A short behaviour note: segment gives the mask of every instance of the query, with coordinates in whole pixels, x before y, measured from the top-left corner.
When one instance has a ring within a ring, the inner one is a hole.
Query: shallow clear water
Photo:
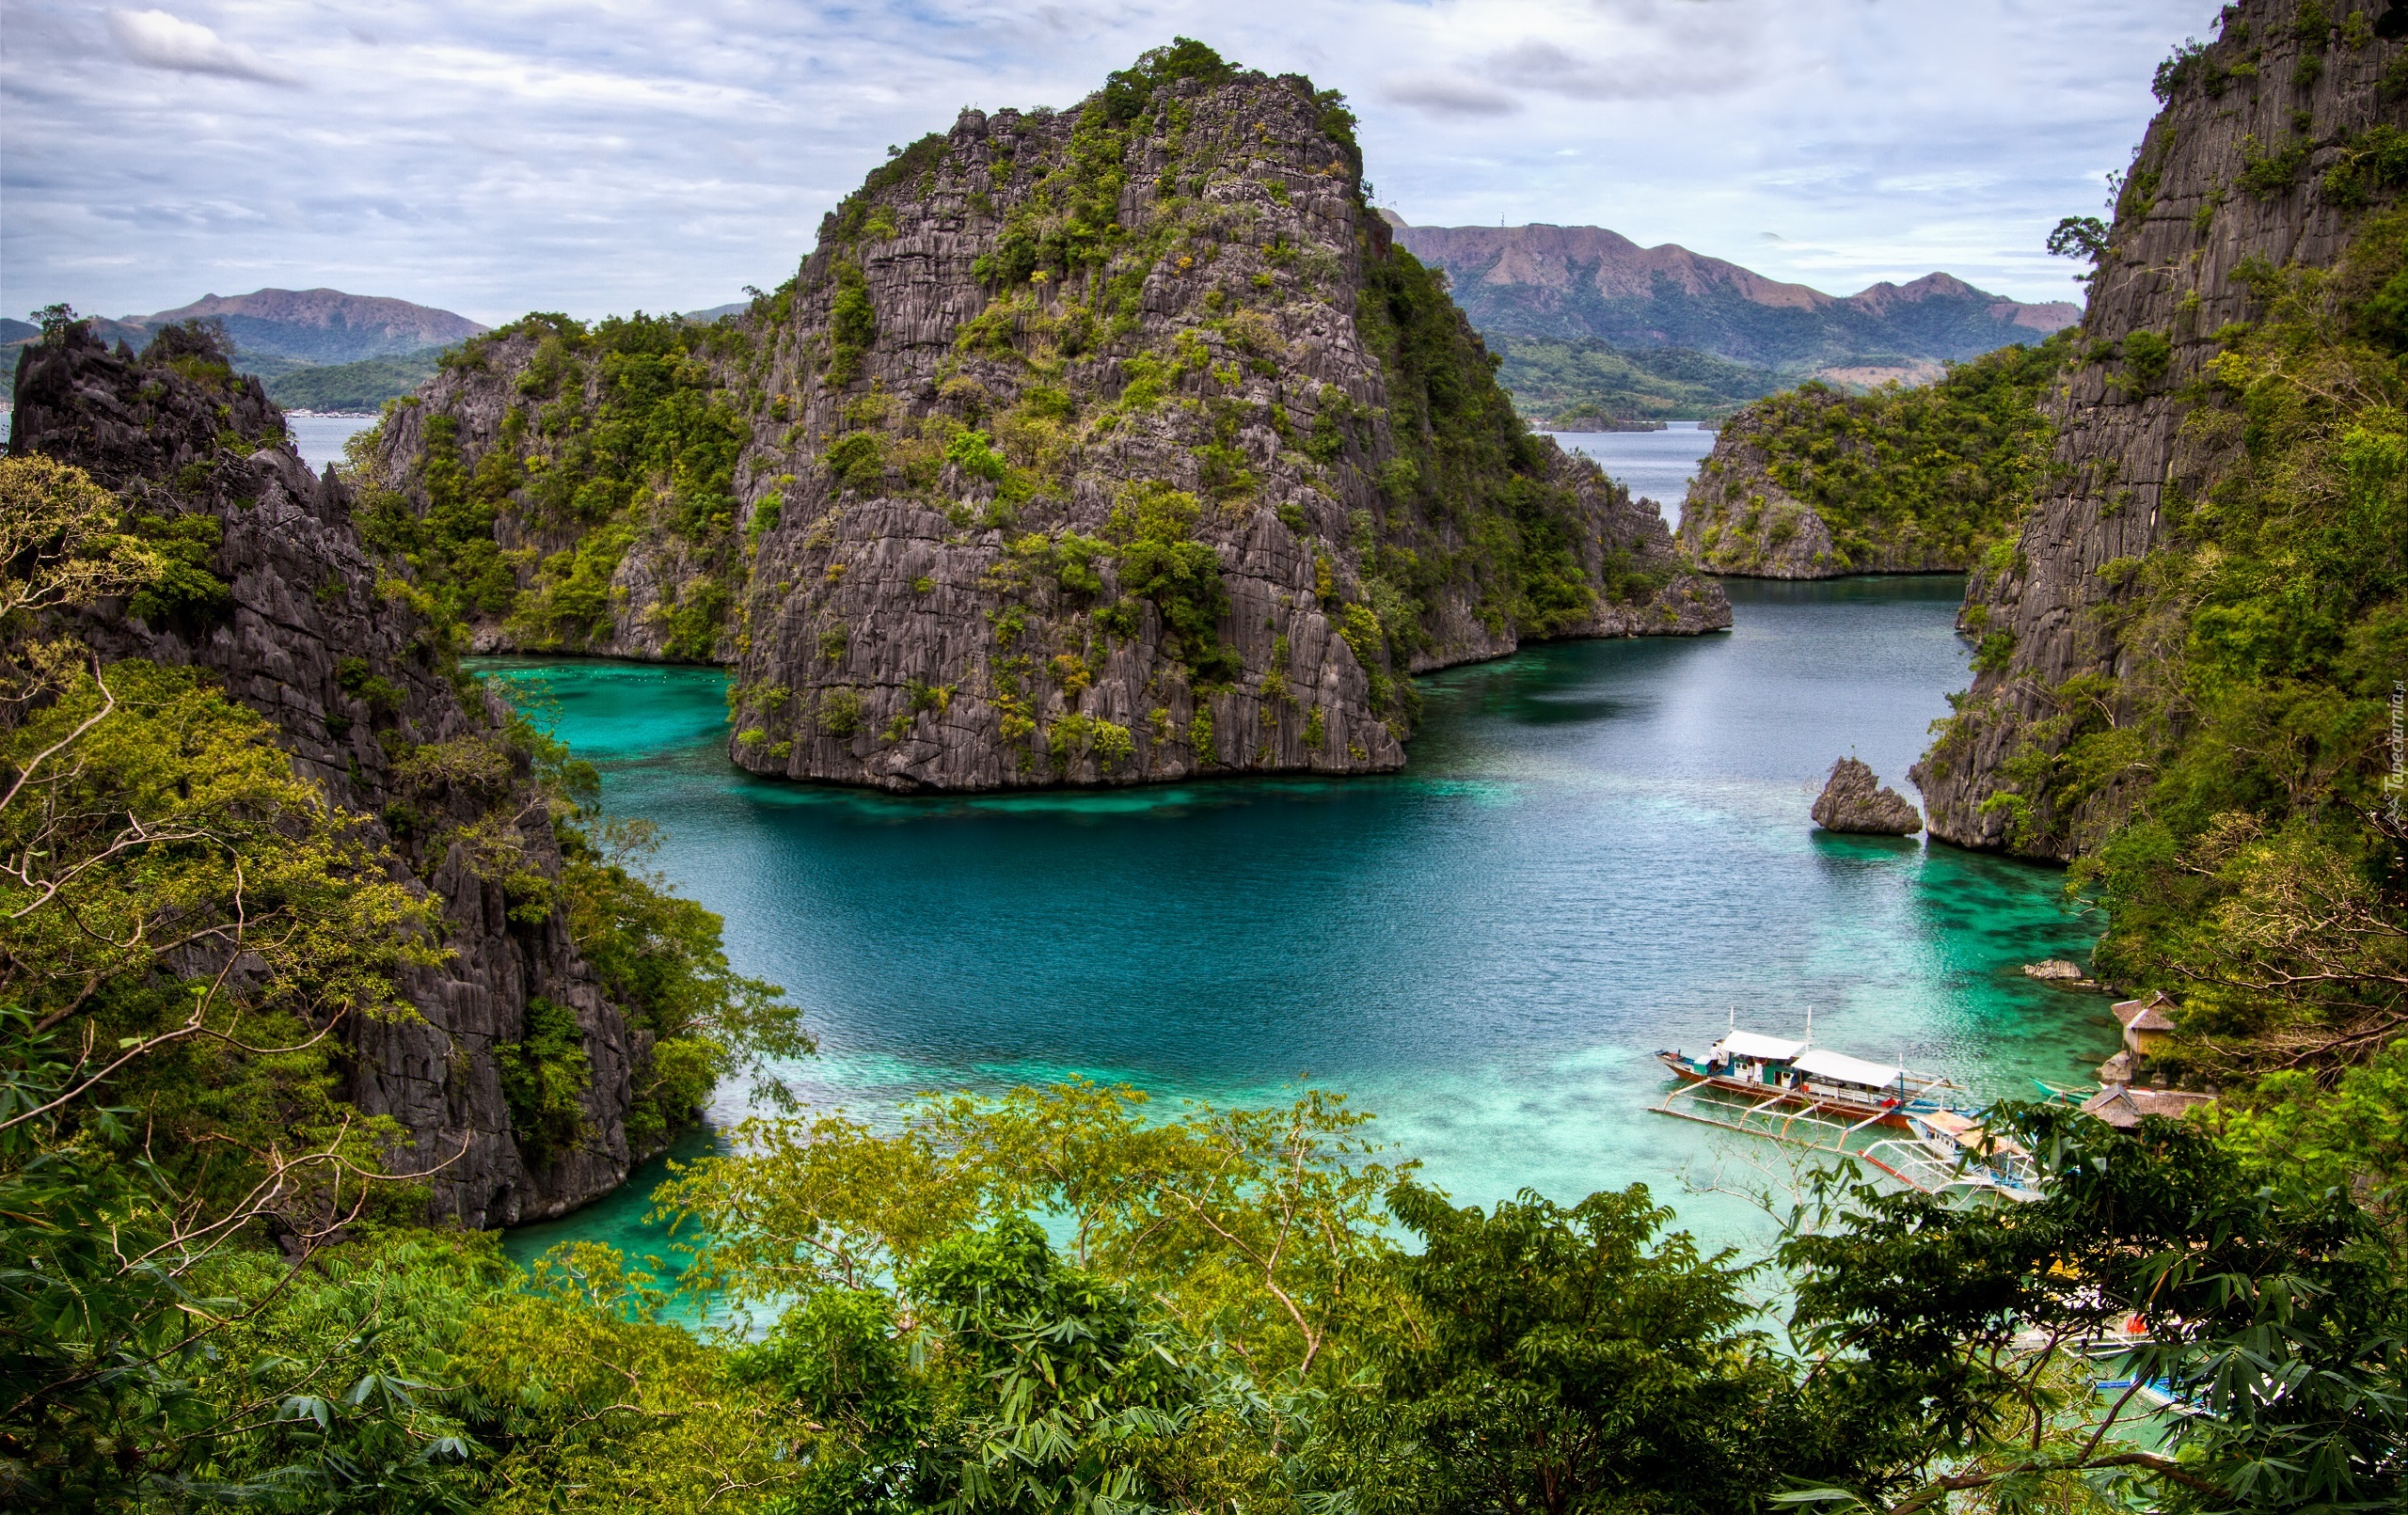
[[[1715,443],[1716,433],[1701,430],[1695,421],[1677,421],[1657,432],[1588,433],[1549,433],[1563,448],[1593,457],[1609,476],[1626,484],[1633,496],[1657,501],[1669,525],[1677,528],[1687,484]]]
[[[1966,673],[1966,651],[1950,629],[1961,579],[1732,585],[1738,626],[1726,637],[1560,644],[1424,679],[1426,719],[1404,775],[1340,781],[1256,781],[986,798],[905,798],[751,780],[725,765],[720,673],[598,662],[482,664],[553,706],[560,733],[603,767],[605,804],[668,829],[661,864],[679,886],[724,915],[734,961],[794,994],[823,1046],[795,1081],[812,1099],[866,1107],[918,1090],[1086,1075],[1218,1102],[1275,1100],[1307,1077],[1381,1113],[1380,1128],[1462,1201],[1494,1201],[1528,1185],[1560,1199],[1643,1179],[1708,1233],[1735,1237],[1754,1229],[1738,1201],[1680,1188],[1714,1166],[1721,1137],[1646,1112],[1664,1085],[1653,1050],[1711,1042],[1730,1012],[1763,1031],[1792,1031],[1812,1005],[1818,1043],[1951,1072],[1994,1093],[2033,1094],[2032,1077],[2075,1081],[2115,1045],[2104,1001],[2036,984],[2018,968],[2045,955],[2083,955],[2095,933],[2062,905],[2058,872],[1910,841],[1837,838],[1812,829],[1806,809],[1830,763],[1853,750],[1895,785]],[[642,1181],[613,1201],[512,1239],[522,1255],[572,1235],[642,1246]],[[711,1113],[721,1124],[742,1115],[743,1091],[725,1090]]]

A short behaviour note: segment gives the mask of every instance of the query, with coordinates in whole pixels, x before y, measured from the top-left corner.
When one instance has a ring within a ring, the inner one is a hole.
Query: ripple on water
[[[1769,1031],[1800,1026],[1811,1005],[1819,1042],[1943,1068],[1991,1093],[2032,1093],[2031,1078],[2074,1081],[2114,1045],[2103,1002],[2024,978],[2022,962],[2086,953],[2095,930],[2064,903],[2058,871],[1903,840],[1831,837],[1810,828],[1806,805],[1832,758],[1854,750],[1895,785],[1965,675],[1966,651],[1951,629],[1960,581],[1925,578],[1734,588],[1737,631],[1701,639],[1565,643],[1425,679],[1425,723],[1404,774],[1348,781],[1223,781],[1101,792],[920,798],[752,780],[723,763],[722,677],[712,670],[506,659],[481,664],[547,701],[562,734],[602,767],[607,806],[662,823],[664,871],[727,921],[727,947],[742,971],[779,981],[805,1008],[824,1052],[789,1073],[812,1099],[866,1108],[918,1090],[1088,1076],[1221,1104],[1288,1098],[1302,1080],[1345,1091],[1459,1200],[1490,1202],[1528,1185],[1560,1199],[1641,1179],[1669,1194],[1687,1223],[1719,1235],[1756,1234],[1747,1207],[1725,1194],[1679,1192],[1682,1174],[1733,1160],[1701,1127],[1652,1117],[1656,1048],[1710,1041],[1731,1011]],[[619,1200],[542,1235],[617,1235]],[[745,1092],[721,1090],[713,1120],[740,1118]]]

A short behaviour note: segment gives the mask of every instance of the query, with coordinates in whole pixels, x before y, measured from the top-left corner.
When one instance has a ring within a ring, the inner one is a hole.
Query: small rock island
[[[1917,808],[1893,790],[1882,786],[1869,765],[1852,756],[1835,762],[1825,787],[1811,808],[1812,819],[1823,829],[1841,833],[1885,835],[1911,835],[1923,829],[1923,819]]]

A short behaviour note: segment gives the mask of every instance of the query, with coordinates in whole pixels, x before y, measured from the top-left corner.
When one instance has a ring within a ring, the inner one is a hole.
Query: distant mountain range
[[[2027,303],[1991,294],[1941,272],[1905,284],[1878,283],[1847,297],[1768,278],[1741,266],[1671,244],[1646,248],[1608,229],[1537,224],[1514,228],[1412,227],[1390,215],[1397,239],[1424,262],[1445,270],[1457,302],[1506,361],[1501,376],[1527,410],[1545,418],[1563,418],[1582,410],[1629,417],[1717,413],[1808,376],[1859,387],[1894,379],[1916,384],[1937,376],[1942,363],[2039,339],[2080,320],[2080,307],[2068,302]]]
[[[306,364],[340,364],[452,345],[489,328],[456,313],[387,297],[358,296],[323,288],[300,292],[268,289],[229,298],[209,293],[192,304],[142,318],[125,318],[151,329],[191,319],[214,320],[224,325],[239,355],[278,357]]]
[[[139,349],[162,327],[194,318],[217,322],[230,337],[239,366],[265,380],[271,397],[291,407],[373,409],[384,399],[405,392],[432,371],[434,354],[489,328],[456,313],[388,297],[361,296],[324,288],[303,291],[266,289],[237,296],[208,294],[189,305],[148,315],[93,319],[93,334],[107,342],[122,340]],[[0,319],[0,344],[6,344],[8,371],[12,376],[18,347],[40,333],[30,323]]]

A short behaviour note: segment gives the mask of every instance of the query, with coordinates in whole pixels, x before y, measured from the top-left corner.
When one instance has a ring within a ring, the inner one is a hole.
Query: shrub
[[[840,261],[835,268],[836,290],[831,304],[831,355],[825,378],[830,387],[842,388],[857,378],[863,355],[875,340],[877,333],[876,310],[861,269],[851,261]]]
[[[946,443],[943,451],[945,461],[961,468],[965,473],[992,481],[1002,481],[1007,473],[1007,463],[1004,456],[994,450],[987,433],[975,430],[963,430]]]
[[[496,1045],[494,1054],[504,1101],[512,1119],[513,1134],[531,1167],[543,1169],[576,1144],[586,1129],[583,1097],[591,1082],[582,1030],[573,1008],[532,996],[527,1001],[524,1032],[519,1042]]]
[[[2146,387],[2167,372],[2173,355],[2173,344],[2163,336],[2150,331],[2136,331],[2124,338],[2121,347],[2126,370],[2138,386]]]
[[[832,737],[848,738],[857,734],[862,727],[863,715],[861,694],[851,686],[839,686],[828,688],[821,695],[818,705],[818,724],[822,733]]]
[[[886,444],[883,435],[871,432],[854,432],[841,437],[832,444],[822,458],[823,465],[840,484],[863,492],[876,491],[884,485],[886,466]]]

